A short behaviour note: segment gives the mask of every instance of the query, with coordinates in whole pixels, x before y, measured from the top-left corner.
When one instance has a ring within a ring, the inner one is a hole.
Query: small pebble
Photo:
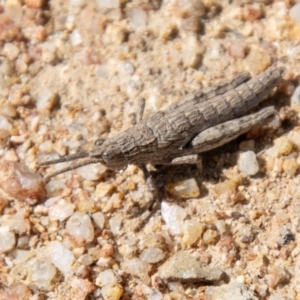
[[[15,107],[9,102],[6,102],[0,106],[0,113],[5,117],[9,118],[13,118],[17,116],[17,112]]]
[[[103,257],[109,257],[113,256],[114,252],[114,246],[110,244],[106,243],[108,244],[105,244],[102,248],[100,252],[100,256]]]
[[[37,258],[36,256],[25,262],[17,265],[13,268],[12,272],[13,276],[12,276],[16,281],[20,280],[18,276],[21,276],[18,274],[24,274],[23,271],[31,280],[31,285],[35,288],[45,290],[51,290],[54,286],[54,279],[56,275],[56,269],[50,261],[46,259],[42,260]]]
[[[32,205],[45,198],[46,194],[45,183],[41,176],[37,173],[33,172],[24,165],[16,162],[2,161],[0,163],[0,174],[1,178],[0,185],[0,189],[5,196],[9,201],[13,199],[17,201],[25,202]]]
[[[11,124],[5,116],[1,115],[0,116],[0,127],[3,131],[4,130],[10,131],[12,129],[12,125]]]
[[[79,248],[74,248],[72,252],[75,257],[75,258],[79,258],[80,256],[84,254],[85,250],[85,248],[83,247],[77,247]]]
[[[133,29],[139,29],[137,28],[145,27],[147,23],[147,14],[143,9],[136,7],[138,8],[134,8],[130,9],[127,13],[127,16]]]
[[[93,283],[90,281],[86,279],[71,277],[70,283],[70,287],[72,288],[73,295],[77,295],[75,296],[80,299],[85,299],[91,294],[95,291],[95,287]]]
[[[12,135],[10,138],[10,141],[15,144],[22,144],[27,141],[28,141],[28,136],[24,134],[25,135],[20,135],[16,136]]]
[[[101,212],[97,212],[92,214],[92,218],[96,225],[101,229],[103,229],[104,228],[105,218],[104,214]]]
[[[9,229],[15,233],[20,234],[18,235],[27,234],[30,232],[31,227],[28,218],[26,210],[19,210],[17,213],[13,214],[4,214],[4,215],[0,217],[0,224],[3,226],[8,226]]]
[[[299,148],[300,148],[300,132],[299,127],[298,127],[294,129],[288,133],[287,137],[289,141],[290,141]]]
[[[0,226],[0,253],[8,252],[14,248],[16,242],[16,238],[14,233],[10,231],[10,230],[8,226]]]
[[[58,95],[55,93],[47,89],[45,90],[43,90],[38,96],[36,101],[36,105],[37,109],[40,114],[49,114],[57,104],[58,102]]]
[[[28,69],[28,65],[21,59],[17,59],[15,63],[15,68],[18,74],[24,74],[26,73]]]
[[[273,158],[278,158],[279,156],[278,149],[274,146],[269,148],[265,151],[266,156],[270,159],[269,160],[275,159]]]
[[[138,250],[136,246],[132,246],[125,244],[121,245],[118,249],[119,253],[123,256],[127,258],[133,258],[135,255],[137,251]]]
[[[63,246],[60,242],[56,241],[53,241],[49,242],[46,248],[47,250],[48,256],[51,261],[63,274],[67,275],[71,275],[74,271],[73,264],[75,260],[75,257],[74,257],[72,252]]]
[[[95,195],[98,199],[98,196],[100,199],[106,196],[112,191],[114,187],[115,186],[110,183],[102,182],[100,182],[97,186],[95,191]]]
[[[263,15],[263,8],[261,3],[254,3],[256,4],[249,5],[245,5],[242,9],[242,15],[245,21],[249,21],[252,22],[256,20],[261,18]]]
[[[232,299],[237,300],[258,300],[258,299],[255,295],[255,293],[242,283],[236,281],[232,281],[228,284],[224,284],[217,287],[210,287],[206,290],[206,294],[210,297],[211,300],[228,300]]]
[[[69,217],[74,213],[75,206],[74,204],[67,201],[58,197],[54,197],[56,198],[52,198],[48,199],[45,203],[45,206],[49,208],[48,214],[50,219],[54,220],[58,220],[61,222],[65,220]]]
[[[291,279],[291,274],[286,270],[282,267],[278,266],[276,266],[272,268],[267,276],[268,282],[268,286],[273,289],[279,285],[284,285],[288,283]]]
[[[164,102],[164,98],[162,97],[157,93],[152,93],[149,98],[148,101],[148,102],[151,106],[154,112],[158,111]]]
[[[19,282],[17,282],[10,285],[10,286],[4,289],[4,287],[0,293],[0,295],[1,299],[6,300],[4,299],[19,300],[25,300],[30,299],[35,300],[32,295],[32,293],[30,289],[23,283]]]
[[[205,49],[203,45],[201,43],[197,38],[196,36],[192,35],[193,36],[188,36],[184,42],[183,43],[182,53],[183,61],[185,67],[190,68],[188,67],[194,68],[198,67],[201,61],[203,53],[204,53]]]
[[[72,15],[70,15],[66,17],[66,19],[65,26],[68,31],[72,31],[74,29],[75,25],[74,22],[75,24],[75,17]]]
[[[107,169],[108,168],[99,163],[95,164],[92,164],[81,167],[77,169],[76,170],[77,174],[81,175],[84,179],[91,180],[93,181],[100,180],[103,174]],[[99,188],[100,190],[100,186],[101,186],[100,184]],[[97,187],[98,189],[98,186]]]
[[[61,156],[67,155],[67,148],[61,141],[57,141],[57,142],[53,144],[53,150],[55,151]],[[38,122],[36,125],[38,126]],[[38,128],[37,126],[36,131]],[[39,122],[39,120],[36,121]]]
[[[57,60],[57,52],[56,45],[51,41],[52,42],[47,42],[47,41],[45,42],[40,44],[41,46],[42,51],[41,60],[46,64],[55,64],[55,63]]]
[[[53,144],[52,144],[51,140],[47,140],[45,141],[39,145],[39,150],[44,153],[44,152],[48,153],[52,152],[53,148]]]
[[[8,59],[4,59],[1,61],[0,68],[0,72],[4,75],[9,76],[13,76],[15,71],[13,62],[12,62]]]
[[[101,289],[101,294],[104,300],[119,300],[121,297],[123,293],[123,288],[120,284],[116,283],[115,284],[111,284],[103,286]]]
[[[20,51],[19,48],[12,43],[5,43],[1,53],[2,55],[7,57],[10,61],[15,61],[18,56]]]
[[[126,61],[124,62],[123,63],[123,67],[126,73],[129,73],[127,74],[132,75],[134,73],[135,69],[133,65],[130,61]]]
[[[244,224],[242,224],[239,228],[237,234],[237,236],[242,243],[247,244],[248,244],[253,241],[254,237],[254,235],[251,226]]]
[[[111,232],[115,235],[117,235],[121,233],[122,218],[121,220],[121,218],[116,216],[117,217],[113,217],[109,219],[109,223]]]
[[[177,31],[177,26],[174,24],[170,24],[168,25],[163,27],[160,33],[160,37],[165,40],[169,40],[173,39],[176,35],[178,30]]]
[[[282,155],[287,155],[291,153],[293,149],[293,145],[291,141],[285,136],[284,136],[277,138],[274,142],[274,146],[278,153]]]
[[[173,204],[163,201],[161,205],[161,211],[162,217],[168,228],[172,234],[181,234],[183,231],[184,220],[187,215],[187,214],[186,210],[175,204]]]
[[[78,46],[82,44],[83,40],[81,35],[79,31],[76,29],[75,28],[72,32],[70,37],[72,45],[74,46]]]
[[[115,273],[112,269],[108,269],[101,272],[99,273],[96,279],[96,285],[100,286],[101,287],[105,285],[112,284],[118,283],[117,282],[118,280],[116,276],[115,277]]]
[[[220,234],[222,235],[226,233],[226,225],[224,221],[225,220],[216,220],[215,223],[215,225]]]
[[[253,46],[250,50],[249,54],[246,56],[245,61],[248,67],[252,74],[257,75],[264,71],[265,70],[271,65],[271,58],[269,54],[265,49],[255,46]]]
[[[134,96],[138,94],[142,89],[143,85],[143,83],[141,79],[138,75],[133,75],[130,80],[127,87],[127,93],[132,96]]]
[[[83,255],[79,257],[77,261],[81,264],[85,266],[88,266],[92,264],[93,262],[91,255],[87,254],[83,254]]]
[[[266,256],[264,254],[260,253],[256,256],[256,257],[251,264],[254,268],[258,269],[268,264],[268,260]]]
[[[151,269],[151,265],[149,263],[145,262],[138,258],[134,258],[130,259],[125,258],[122,264],[122,269],[126,272],[139,278],[146,284],[150,283],[150,278],[148,274],[149,273]]]
[[[223,182],[221,182],[215,185],[215,191],[219,196],[225,193],[235,193],[236,189],[236,183],[232,180],[226,180]]]
[[[20,31],[18,27],[7,15],[3,14],[1,14],[0,21],[0,41],[3,42],[12,42],[17,39],[20,35]]]
[[[202,237],[204,243],[208,245],[210,244],[214,244],[218,241],[219,237],[219,233],[218,232],[214,230],[209,229],[205,231],[203,235],[203,239]]]
[[[244,180],[243,177],[238,171],[237,167],[234,167],[234,169],[231,169],[227,171],[225,169],[223,172],[225,177],[231,181],[235,183],[236,186],[242,185]]]
[[[228,52],[230,56],[238,58],[244,58],[246,54],[246,50],[245,46],[243,42],[236,40],[238,41],[233,41],[228,47]]]
[[[152,288],[152,290],[148,296],[147,300],[162,300],[163,298],[163,297],[162,293],[157,290],[153,290]]]
[[[180,182],[172,183],[166,185],[166,190],[172,195],[176,197],[185,198],[194,198],[199,196],[200,194],[200,190],[195,179],[191,178],[192,179],[185,180]]]
[[[259,172],[259,166],[256,157],[255,153],[252,151],[247,151],[239,154],[238,163],[238,168],[243,174],[252,176],[253,175],[257,174],[258,170]]]
[[[204,230],[205,226],[197,219],[191,219],[193,220],[188,220],[184,222],[183,232],[183,236],[181,242],[182,249],[187,247],[190,246],[196,242],[202,234]]]
[[[195,33],[199,33],[202,29],[203,26],[199,18],[195,16],[190,16],[192,17],[182,19],[182,28],[187,31],[190,31]]]
[[[290,159],[285,159],[282,166],[285,173],[290,176],[294,176],[296,173],[299,166],[296,159],[294,158],[288,158]]]
[[[81,267],[80,265],[76,271],[75,275],[79,278],[86,279],[88,279],[90,275],[90,269],[88,267],[81,265]]]
[[[297,3],[290,9],[289,14],[292,20],[299,24],[300,24],[300,3]]]
[[[149,247],[142,252],[140,256],[141,260],[145,261],[146,262],[151,263],[153,264],[158,262],[164,259],[165,255],[164,250],[163,252],[160,248],[154,247]]]
[[[66,224],[66,232],[72,236],[80,243],[88,243],[94,240],[94,228],[91,221],[90,217],[86,214],[77,211],[69,218]]]
[[[30,130],[34,132],[37,132],[38,131],[40,118],[39,116],[34,116],[32,119],[30,126]]]
[[[166,261],[163,265],[159,267],[158,272],[159,276],[163,279],[168,281],[191,282],[214,282],[222,280],[225,275],[221,269],[210,267],[205,265],[195,257],[191,255],[188,251],[181,251],[176,253]]]

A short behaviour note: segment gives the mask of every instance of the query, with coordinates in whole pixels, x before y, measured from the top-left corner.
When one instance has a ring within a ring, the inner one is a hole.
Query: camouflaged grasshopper
[[[255,113],[246,116],[248,111],[252,109],[268,97],[269,93],[277,84],[284,70],[283,68],[273,65],[263,73],[251,79],[248,72],[239,73],[232,80],[224,80],[217,85],[183,97],[177,102],[171,105],[164,111],[160,111],[146,118],[142,118],[145,104],[144,100],[140,101],[137,117],[138,123],[131,128],[111,138],[97,140],[92,150],[88,152],[80,152],[42,163],[41,165],[47,165],[80,159],[84,160],[54,173],[49,177],[93,163],[100,163],[112,169],[121,169],[130,164],[134,164],[140,166],[147,176],[146,164],[150,163],[154,165],[177,164],[198,164],[201,153],[218,147],[232,140],[246,132],[256,124],[260,123],[276,113],[274,107],[266,107]]]

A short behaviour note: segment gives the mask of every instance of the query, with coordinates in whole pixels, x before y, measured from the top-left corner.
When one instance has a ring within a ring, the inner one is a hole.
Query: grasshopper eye
[[[104,160],[110,159],[109,158],[109,153],[107,151],[103,151],[101,155]]]
[[[96,140],[94,144],[96,146],[100,146],[104,143],[105,139],[106,138],[100,138]]]

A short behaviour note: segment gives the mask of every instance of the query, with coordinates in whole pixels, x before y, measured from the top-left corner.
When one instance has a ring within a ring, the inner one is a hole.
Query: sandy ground
[[[131,1],[105,0],[86,1],[2,0],[0,4],[0,181],[0,299],[147,299],[151,300],[200,299],[268,299],[273,300],[300,299],[299,201],[300,197],[299,157],[300,137],[299,117],[300,31],[300,2],[292,1],[135,0]],[[231,78],[240,71],[248,71],[255,77],[277,61],[285,70],[277,89],[265,103],[275,106],[280,114],[268,125],[260,124],[246,135],[214,151],[204,154],[202,168],[182,166],[155,170],[154,176],[163,188],[152,215],[148,217],[148,211],[131,218],[133,212],[142,211],[151,198],[141,170],[132,164],[122,171],[109,170],[100,164],[83,167],[52,178],[46,182],[42,178],[70,164],[64,163],[37,169],[38,163],[78,151],[90,150],[97,139],[114,135],[133,126],[139,97],[146,98],[145,116],[150,115],[178,100],[182,96]],[[199,264],[206,275],[194,274],[184,281],[184,272]],[[168,278],[164,269],[171,258],[176,262],[168,271],[176,273],[175,279]],[[251,155],[246,157],[246,170],[242,170],[243,154],[250,151]],[[246,171],[258,168],[252,175]]]

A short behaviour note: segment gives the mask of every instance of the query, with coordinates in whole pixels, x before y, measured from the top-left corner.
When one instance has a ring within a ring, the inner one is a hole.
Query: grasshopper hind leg
[[[274,107],[266,107],[255,113],[236,119],[222,123],[213,127],[211,127],[203,131],[195,137],[191,142],[189,146],[185,151],[188,153],[200,153],[208,151],[214,149],[223,145],[233,140],[239,136],[249,131],[254,125],[261,124],[265,123],[267,119],[273,116],[277,113]]]

